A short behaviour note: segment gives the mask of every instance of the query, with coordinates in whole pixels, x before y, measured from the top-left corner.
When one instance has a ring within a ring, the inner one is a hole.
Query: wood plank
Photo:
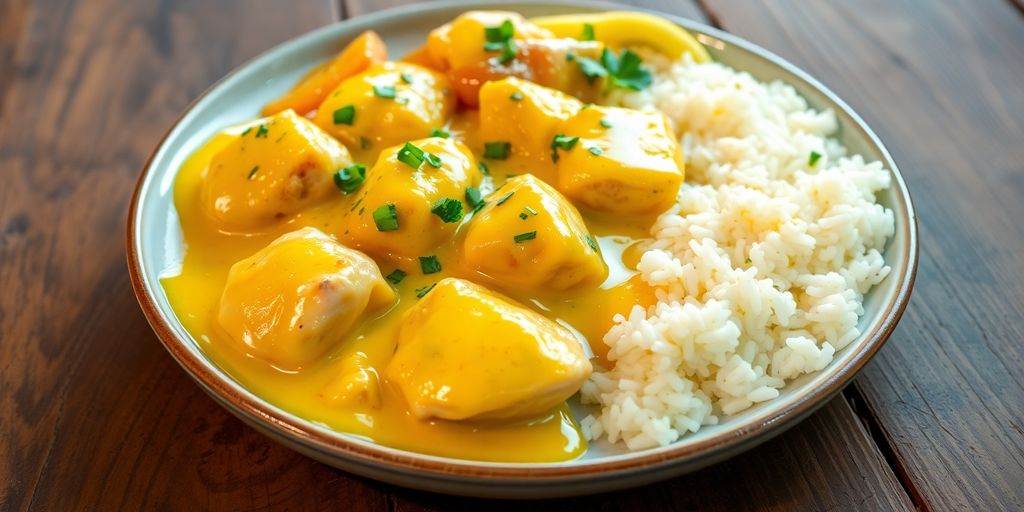
[[[106,510],[165,508],[215,509],[296,506],[312,508],[339,493],[372,495],[373,485],[346,478],[340,481],[329,471],[247,429],[204,396],[167,355],[148,328],[130,291],[124,263],[124,218],[137,172],[166,129],[194,97],[233,67],[278,42],[333,20],[338,7],[332,0],[291,5],[267,0],[144,2],[38,0],[32,3],[16,0],[0,10],[4,44],[17,40],[10,67],[0,70],[8,86],[0,126],[0,271],[0,488],[0,510]],[[323,481],[319,489],[305,489],[308,481]],[[14,5],[24,22],[11,22]]]
[[[15,74],[14,59],[17,43],[23,29],[28,0],[0,0],[0,118],[3,117],[4,107],[8,89]]]
[[[892,339],[855,384],[893,448],[900,468],[928,508],[966,510],[1024,509],[1024,379],[1024,264],[1019,256],[1024,250],[1024,144],[1024,18],[1006,1],[946,2],[867,0],[856,5],[790,0],[764,3],[735,0],[713,0],[708,3],[726,29],[768,47],[823,80],[855,107],[880,134],[900,164],[918,208],[922,241],[920,270],[912,302]]]
[[[580,510],[655,510],[748,511],[788,509],[793,510],[912,510],[911,503],[892,474],[876,470],[885,464],[844,399],[838,398],[787,433],[743,455],[687,476],[627,491],[576,498],[545,501],[543,510],[575,511]],[[416,512],[446,510],[536,510],[537,503],[457,499],[429,493],[395,489],[392,494],[392,509],[396,512]]]

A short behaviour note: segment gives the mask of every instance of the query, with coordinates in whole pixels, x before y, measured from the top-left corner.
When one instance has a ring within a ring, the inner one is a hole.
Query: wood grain
[[[194,97],[233,67],[278,42],[332,21],[337,6],[327,2],[287,5],[271,1],[151,2],[17,0],[3,3],[1,47],[14,49],[2,65],[4,110],[0,125],[0,337],[0,510],[140,509],[160,499],[179,508],[283,502],[284,493],[323,496],[303,490],[302,472],[277,481],[280,467],[309,464],[297,455],[262,457],[268,442],[234,422],[200,393],[166,354],[144,322],[127,283],[123,244],[126,207],[139,169],[163,133]],[[274,485],[246,485],[263,480]],[[360,489],[358,480],[345,486]]]
[[[922,243],[921,265],[912,302],[893,338],[856,383],[883,435],[893,446],[896,461],[927,508],[971,510],[1024,509],[1024,308],[1024,223],[1024,93],[1024,17],[1006,1],[956,2],[862,1],[855,8],[845,3],[783,1],[760,3],[729,0],[707,2],[728,30],[766,46],[817,76],[853,105],[880,134],[903,169],[919,211]]]

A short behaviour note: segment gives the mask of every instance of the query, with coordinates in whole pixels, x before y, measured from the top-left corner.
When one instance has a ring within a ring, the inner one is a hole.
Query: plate
[[[795,379],[784,388],[779,397],[705,427],[668,446],[632,452],[603,441],[594,443],[583,458],[561,463],[491,463],[431,456],[378,445],[365,439],[329,430],[270,404],[246,390],[206,358],[196,342],[178,320],[159,281],[162,274],[176,270],[185,251],[173,201],[173,180],[184,159],[221,128],[255,118],[261,106],[291,87],[310,67],[331,57],[360,32],[373,28],[386,42],[393,58],[419,46],[431,29],[470,9],[511,9],[531,16],[628,9],[616,4],[547,0],[530,2],[432,2],[383,11],[324,27],[282,44],[238,68],[199,97],[165,136],[143,169],[130,207],[127,230],[127,255],[132,284],[145,315],[164,346],[198,384],[219,403],[260,432],[316,460],[353,473],[404,486],[445,493],[492,497],[536,498],[605,492],[653,482],[689,472],[738,454],[781,433],[814,411],[839,392],[884,344],[908,303],[917,265],[917,222],[910,196],[894,161],[876,135],[850,107],[814,78],[775,55],[744,40],[696,22],[657,12],[692,32],[716,60],[766,81],[779,79],[793,86],[816,109],[832,108],[841,127],[836,137],[852,152],[883,163],[893,175],[892,187],[879,196],[879,202],[894,212],[896,230],[883,255],[892,273],[866,296],[860,326],[863,335],[842,350],[825,370]]]

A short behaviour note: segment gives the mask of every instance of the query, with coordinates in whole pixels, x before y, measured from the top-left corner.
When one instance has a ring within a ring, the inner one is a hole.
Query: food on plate
[[[404,316],[397,338],[397,349],[387,368],[389,379],[397,384],[414,414],[420,418],[499,420],[527,419],[549,411],[577,391],[592,369],[576,337],[566,328],[530,309],[483,287],[461,279],[447,278],[442,280]]]
[[[386,62],[371,67],[365,71],[342,82],[319,106],[314,121],[322,129],[353,149],[383,148],[409,140],[428,136],[432,129],[444,127],[456,106],[447,79],[441,74],[414,64]]]
[[[217,317],[220,326],[243,351],[281,368],[292,370],[301,368],[322,355],[345,336],[359,319],[392,303],[394,299],[394,292],[381,275],[377,265],[365,255],[345,247],[318,230],[307,227],[281,236],[253,255],[231,266],[220,302]]]
[[[335,170],[352,164],[352,157],[346,147],[291,110],[286,110],[276,115],[258,120],[248,125],[225,147],[213,156],[203,183],[202,191],[206,211],[213,220],[226,230],[257,228],[279,220],[326,199],[335,192],[331,177]]]
[[[345,231],[339,236],[357,248],[381,257],[393,256],[415,258],[424,254],[453,237],[464,215],[470,209],[466,201],[466,190],[477,187],[482,177],[477,168],[475,158],[465,144],[450,138],[433,137],[414,140],[382,150],[375,165],[367,171],[361,188],[351,194],[352,205],[344,215]]]
[[[499,287],[527,292],[562,291],[577,288],[596,287],[606,279],[608,272],[596,242],[575,207],[552,187],[529,173],[511,178],[484,200],[481,208],[463,227],[460,256],[464,266]]]
[[[302,80],[286,93],[276,100],[263,107],[262,115],[271,115],[290,109],[304,116],[315,110],[322,102],[342,81],[363,71],[372,65],[381,63],[387,60],[387,49],[385,44],[373,30],[364,32],[350,43],[332,60],[311,70]]]
[[[820,370],[857,337],[864,296],[890,272],[881,254],[894,231],[893,213],[875,199],[889,184],[889,174],[878,162],[866,162],[829,137],[838,129],[833,113],[814,110],[785,83],[761,83],[748,74],[713,62],[702,45],[681,27],[648,14],[618,12],[528,19],[508,11],[470,11],[431,32],[420,48],[393,62],[377,34],[368,31],[262,111],[268,116],[224,129],[186,159],[175,181],[175,203],[187,251],[182,266],[163,280],[167,296],[183,324],[209,358],[255,395],[316,424],[392,447],[435,455],[493,461],[556,462],[580,457],[594,441],[632,450],[662,446],[774,398],[791,379]]]

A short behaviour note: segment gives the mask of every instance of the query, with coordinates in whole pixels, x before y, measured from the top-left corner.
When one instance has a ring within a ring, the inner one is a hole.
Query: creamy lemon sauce
[[[412,414],[396,387],[384,378],[383,371],[395,350],[397,329],[404,313],[417,301],[416,290],[450,276],[473,280],[474,276],[457,268],[454,241],[445,243],[434,252],[445,265],[440,273],[423,275],[415,261],[376,259],[384,275],[399,267],[408,274],[395,288],[399,299],[391,308],[362,323],[326,357],[295,371],[282,370],[237,348],[217,321],[218,305],[230,266],[258,251],[280,235],[309,225],[338,236],[351,201],[339,192],[338,197],[283,220],[256,234],[235,235],[220,231],[204,212],[200,193],[202,177],[213,155],[238,135],[240,129],[216,135],[187,160],[177,175],[174,194],[187,252],[179,274],[161,281],[178,317],[203,350],[222,369],[249,390],[280,408],[337,431],[361,436],[381,444],[427,454],[490,461],[558,461],[576,458],[586,450],[586,444],[566,404],[537,417],[513,423],[431,420],[420,420]],[[498,290],[569,328],[591,347],[599,361],[604,355],[601,338],[611,326],[614,314],[625,314],[635,304],[648,305],[656,301],[651,290],[636,276],[637,242],[646,236],[652,219],[608,219],[582,212],[588,228],[598,242],[610,275],[599,288],[555,296],[543,294],[524,295],[498,286]],[[330,388],[342,367],[358,353],[381,375],[380,404],[339,404],[331,399]],[[538,169],[527,161],[512,158],[505,161],[486,160],[490,173],[481,187],[486,193],[501,185],[509,176]],[[474,117],[459,114],[448,128],[471,148],[479,149]],[[355,160],[371,166],[379,149],[354,150]]]

